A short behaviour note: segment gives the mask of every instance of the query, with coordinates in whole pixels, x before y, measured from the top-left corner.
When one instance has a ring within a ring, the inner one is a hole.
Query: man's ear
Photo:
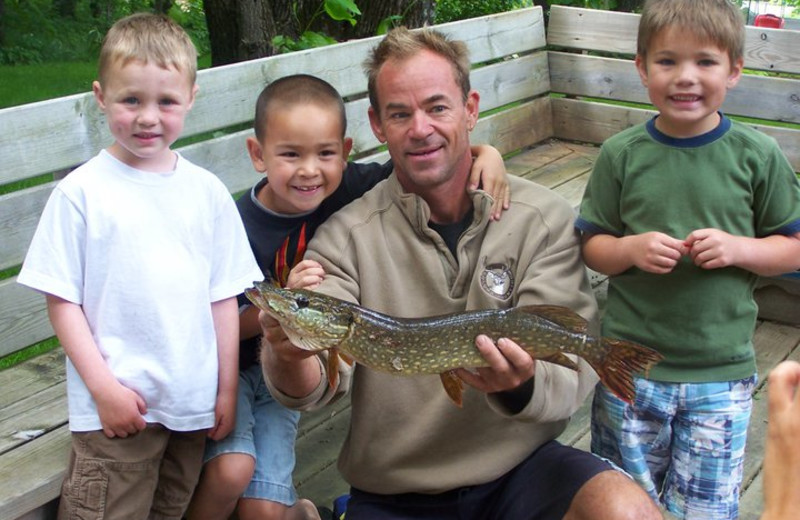
[[[478,92],[474,90],[470,90],[467,96],[466,105],[465,104],[467,115],[467,124],[469,132],[473,130],[477,122],[479,115],[479,104],[480,96]]]
[[[375,136],[381,143],[385,143],[386,139],[384,134],[382,130],[380,117],[375,111],[371,105],[368,109],[368,114],[370,125]]]
[[[257,138],[253,137],[248,137],[246,141],[246,145],[248,152],[250,158],[255,170],[261,173],[266,173],[266,165],[263,159],[263,150],[261,145]]]

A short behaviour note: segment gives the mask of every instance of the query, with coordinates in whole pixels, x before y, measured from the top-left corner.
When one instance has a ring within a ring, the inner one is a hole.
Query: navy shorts
[[[601,472],[615,469],[608,462],[590,453],[551,441],[543,445],[511,471],[496,480],[484,484],[460,488],[436,495],[416,494],[378,495],[353,488],[347,507],[346,520],[388,519],[473,520],[529,520],[562,519],[579,489],[594,476]]]

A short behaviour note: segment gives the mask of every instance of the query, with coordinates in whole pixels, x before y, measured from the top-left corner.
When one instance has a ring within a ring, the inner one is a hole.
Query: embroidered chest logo
[[[482,289],[492,296],[505,300],[511,296],[514,286],[514,277],[509,267],[503,264],[490,264],[485,266],[480,276],[480,282]]]

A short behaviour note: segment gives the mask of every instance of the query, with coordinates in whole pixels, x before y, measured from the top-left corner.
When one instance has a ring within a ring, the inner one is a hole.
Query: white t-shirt
[[[117,380],[141,395],[147,404],[146,422],[159,423],[177,432],[213,427],[218,375],[216,340],[210,303],[237,295],[263,276],[254,259],[233,200],[222,182],[214,175],[179,156],[174,171],[163,174],[134,170],[103,151],[62,180],[50,195],[17,282],[82,306],[96,343]],[[101,428],[95,403],[71,362],[67,360],[67,382],[71,431],[93,431]]]

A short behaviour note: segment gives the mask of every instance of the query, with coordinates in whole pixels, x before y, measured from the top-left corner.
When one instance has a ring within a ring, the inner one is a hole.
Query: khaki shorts
[[[207,430],[184,432],[171,431],[158,424],[152,424],[142,431],[126,438],[108,438],[100,431],[73,433],[69,467],[63,484],[58,518],[87,520],[107,518],[141,520],[148,518],[157,519],[180,519],[187,508],[201,471]]]

